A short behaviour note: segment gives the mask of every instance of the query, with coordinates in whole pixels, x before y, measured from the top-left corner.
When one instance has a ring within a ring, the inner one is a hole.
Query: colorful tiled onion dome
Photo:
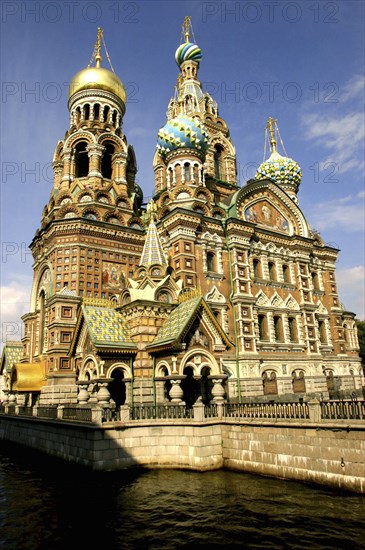
[[[256,179],[270,179],[281,185],[290,185],[299,186],[302,178],[302,172],[300,167],[297,162],[290,158],[282,156],[276,151],[271,154],[272,155],[257,168]]]
[[[209,135],[203,124],[198,120],[193,119],[184,115],[180,115],[166,122],[165,126],[158,131],[157,150],[163,155],[180,148],[184,148],[195,149],[204,153],[209,144]]]
[[[180,66],[184,61],[191,60],[199,62],[201,60],[202,56],[200,48],[195,44],[189,42],[185,42],[187,43],[182,44],[178,47],[176,51],[175,56],[176,63]]]

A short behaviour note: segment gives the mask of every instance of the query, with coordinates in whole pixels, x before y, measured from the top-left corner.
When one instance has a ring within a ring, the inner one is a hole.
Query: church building
[[[54,183],[48,204],[43,209],[41,223],[31,243],[34,275],[29,312],[23,316],[25,334],[21,342],[8,342],[3,350],[0,372],[3,376],[6,399],[16,398],[18,403],[39,405],[96,402],[99,392],[110,395],[117,408],[124,404],[194,404],[198,398],[205,403],[252,401],[296,401],[316,396],[327,399],[360,395],[363,381],[354,313],[344,310],[337,292],[335,266],[338,250],[324,243],[319,234],[311,229],[298,204],[297,194],[303,174],[296,161],[279,153],[280,137],[276,120],[261,121],[271,152],[259,167],[254,178],[241,187],[237,186],[236,153],[226,122],[220,115],[217,103],[202,87],[198,73],[202,56],[200,48],[192,41],[190,18],[185,18],[182,43],[174,54],[178,68],[176,91],[167,107],[167,119],[158,132],[153,167],[155,175],[155,197],[145,206],[142,191],[135,181],[137,169],[136,154],[123,131],[126,102],[125,87],[113,70],[102,66],[103,31],[99,29],[91,64],[74,76],[70,83],[68,104],[70,124],[63,138],[57,143],[53,158]]]

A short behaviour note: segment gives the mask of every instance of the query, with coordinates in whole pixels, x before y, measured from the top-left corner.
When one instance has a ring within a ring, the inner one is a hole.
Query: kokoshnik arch
[[[43,209],[41,224],[30,245],[34,260],[34,276],[29,313],[23,316],[25,331],[21,342],[6,342],[1,363],[6,395],[29,404],[97,402],[97,392],[110,393],[117,407],[125,403],[194,403],[198,398],[206,402],[305,398],[311,396],[337,397],[361,391],[363,381],[354,314],[343,309],[336,290],[335,265],[338,250],[325,244],[317,232],[312,231],[298,204],[297,193],[303,175],[297,162],[277,152],[278,131],[276,121],[270,117],[265,130],[272,154],[259,166],[256,176],[242,187],[237,186],[236,154],[226,122],[220,117],[217,103],[202,87],[197,74],[202,56],[200,48],[192,42],[190,18],[185,18],[182,43],[174,54],[179,70],[175,95],[168,104],[167,121],[159,131],[154,161],[155,196],[144,209],[142,190],[134,183],[137,169],[135,153],[122,130],[127,98],[122,82],[111,69],[101,67],[103,32],[99,29],[91,65],[77,73],[70,83],[69,98],[70,125],[64,138],[57,143],[53,159],[54,183],[48,204]]]

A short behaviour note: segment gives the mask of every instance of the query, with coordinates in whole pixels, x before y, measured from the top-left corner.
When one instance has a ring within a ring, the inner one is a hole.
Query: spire
[[[276,147],[277,143],[275,135],[275,127],[277,120],[276,120],[271,117],[269,117],[267,124],[268,125],[264,128],[269,131],[270,137],[270,143],[271,153],[276,153],[277,151]]]
[[[98,26],[97,37],[92,56],[88,65],[89,69],[91,65],[94,60],[95,60],[95,66],[96,68],[100,68],[102,59],[101,52],[101,43],[102,41],[104,47],[105,53],[109,63],[112,72],[115,72],[110,59],[103,36],[104,30],[99,27]]]
[[[187,43],[189,42],[189,38],[191,23],[191,16],[185,16],[182,28],[183,30],[185,41]]]
[[[167,266],[168,264],[165,256],[162,247],[157,231],[155,220],[157,211],[157,207],[155,201],[151,201],[147,206],[147,216],[149,223],[147,234],[139,265],[142,266],[148,266],[153,264],[157,264]]]

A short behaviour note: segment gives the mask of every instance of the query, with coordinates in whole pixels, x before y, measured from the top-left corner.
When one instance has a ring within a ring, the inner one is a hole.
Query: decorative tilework
[[[155,224],[152,220],[149,225],[147,234],[139,266],[148,266],[154,264],[164,265],[166,266],[168,265],[165,257]]]
[[[7,372],[10,372],[14,364],[20,361],[23,355],[23,346],[21,342],[17,342],[9,342],[5,344],[2,354],[1,360],[1,364],[0,373],[3,369]]]
[[[112,308],[87,306],[82,306],[85,321],[89,330],[90,337],[96,346],[103,346],[108,345],[114,348],[136,348],[130,334],[129,328],[120,314]]]
[[[179,339],[194,314],[199,307],[203,298],[199,297],[186,301],[182,303],[174,310],[172,312],[160,329],[157,336],[150,346],[156,346],[171,343]]]

